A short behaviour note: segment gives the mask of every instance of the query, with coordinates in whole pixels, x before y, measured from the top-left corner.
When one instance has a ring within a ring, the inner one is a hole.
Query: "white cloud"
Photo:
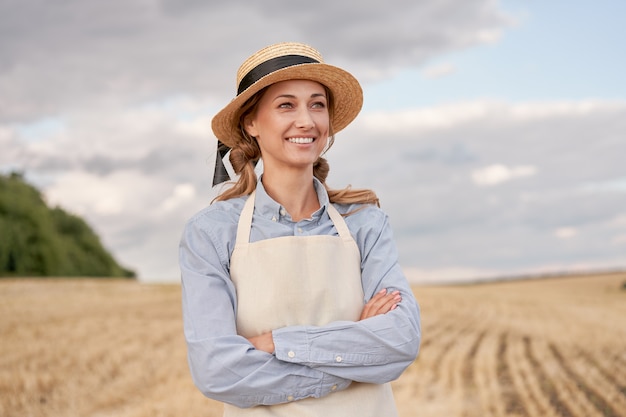
[[[526,165],[509,167],[502,164],[493,164],[473,171],[471,175],[473,181],[476,185],[483,186],[492,186],[507,182],[516,179],[531,176],[536,174],[537,168],[530,165]]]
[[[611,219],[610,218],[609,224],[611,227],[626,228],[626,214],[622,214],[620,213],[615,217]]]
[[[382,111],[368,113],[366,117],[362,117],[361,121],[365,129],[382,130],[395,134],[407,133],[415,137],[416,135],[428,133],[433,130],[445,130],[458,125],[488,118],[492,107],[502,108],[498,105],[485,101],[473,102],[455,103],[442,105],[435,107],[406,109],[392,112]]]
[[[130,215],[140,215],[145,206],[158,204],[160,199],[155,191],[160,188],[154,180],[135,171],[127,171],[117,170],[110,175],[102,176],[82,171],[71,171],[57,177],[55,184],[47,188],[46,193],[48,201],[51,205],[59,205],[67,207],[80,214],[87,215],[92,215],[105,218],[123,213]]]
[[[581,189],[585,192],[591,193],[606,192],[626,192],[626,177],[618,177],[614,178],[605,179],[600,181],[588,182],[582,185]]]
[[[577,228],[573,227],[562,227],[555,230],[554,233],[555,236],[560,239],[569,239],[574,237],[578,235],[579,232]]]
[[[543,122],[556,123],[578,117],[583,118],[594,117],[601,114],[611,117],[612,123],[618,120],[613,117],[624,113],[626,104],[623,100],[597,100],[593,99],[577,101],[533,101],[513,103],[487,99],[448,103],[430,107],[404,109],[391,112],[387,111],[368,112],[367,118],[361,118],[364,128],[389,131],[394,134],[402,134],[406,133],[414,135],[430,133],[434,131],[450,129],[461,125],[472,126],[481,123],[487,128],[530,123],[538,124]]]
[[[611,240],[612,243],[616,245],[626,245],[626,234],[622,234],[620,235],[614,236]]]
[[[619,112],[623,111],[624,102],[620,100],[603,100],[590,99],[579,101],[547,101],[520,103],[513,107],[510,115],[511,119],[522,121],[549,119],[553,119],[561,117],[568,117],[577,116],[584,117],[599,111],[615,111]]]
[[[189,203],[196,195],[196,190],[193,184],[185,183],[183,184],[179,184],[175,186],[172,194],[163,201],[159,207],[163,211],[168,212],[176,209],[180,207],[185,204]]]
[[[500,40],[502,33],[498,30],[494,30],[487,29],[479,31],[476,34],[476,38],[480,41],[486,43],[494,44],[498,42]]]
[[[427,67],[423,70],[422,69],[422,73],[426,78],[433,79],[440,78],[451,74],[455,72],[455,68],[452,64],[447,63],[438,65]]]

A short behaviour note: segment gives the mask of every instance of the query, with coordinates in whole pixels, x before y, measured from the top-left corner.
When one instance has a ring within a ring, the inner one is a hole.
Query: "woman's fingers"
[[[389,293],[385,288],[373,296],[364,307],[360,317],[360,320],[382,314],[384,314],[396,308],[398,303],[401,301],[401,296],[399,291],[394,291]]]
[[[374,295],[365,305],[360,316],[360,320],[362,320],[366,318],[371,317],[370,313],[373,307],[373,304],[379,300],[386,295],[387,290],[383,289]]]
[[[274,352],[275,347],[274,345],[272,332],[268,332],[257,336],[249,337],[248,340],[257,350],[261,350],[271,354]]]

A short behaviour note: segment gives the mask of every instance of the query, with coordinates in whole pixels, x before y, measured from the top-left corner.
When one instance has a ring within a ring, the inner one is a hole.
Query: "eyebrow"
[[[296,96],[291,94],[282,94],[277,96],[273,99],[275,100],[279,98],[285,98],[296,99]],[[310,98],[322,97],[326,98],[326,94],[324,93],[315,93],[311,95]]]

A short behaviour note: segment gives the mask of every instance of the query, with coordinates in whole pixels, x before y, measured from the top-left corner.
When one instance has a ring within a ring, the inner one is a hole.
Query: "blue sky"
[[[626,98],[626,54],[619,50],[619,43],[626,38],[626,3],[617,1],[586,2],[582,1],[555,1],[549,2],[510,0],[502,2],[503,9],[515,19],[516,23],[505,31],[497,42],[444,53],[425,63],[423,67],[404,70],[392,79],[372,84],[367,89],[366,109],[371,110],[433,105],[454,101],[490,98],[511,101],[552,100],[558,99],[573,100],[593,98],[622,99]],[[452,72],[437,78],[430,78],[424,75],[424,69],[451,66]]]

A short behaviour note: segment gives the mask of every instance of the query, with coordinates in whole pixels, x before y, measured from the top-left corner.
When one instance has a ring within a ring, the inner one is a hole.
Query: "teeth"
[[[309,137],[310,138],[306,138],[300,137],[298,138],[290,138],[287,140],[291,143],[304,144],[308,143],[312,143],[314,139]]]

